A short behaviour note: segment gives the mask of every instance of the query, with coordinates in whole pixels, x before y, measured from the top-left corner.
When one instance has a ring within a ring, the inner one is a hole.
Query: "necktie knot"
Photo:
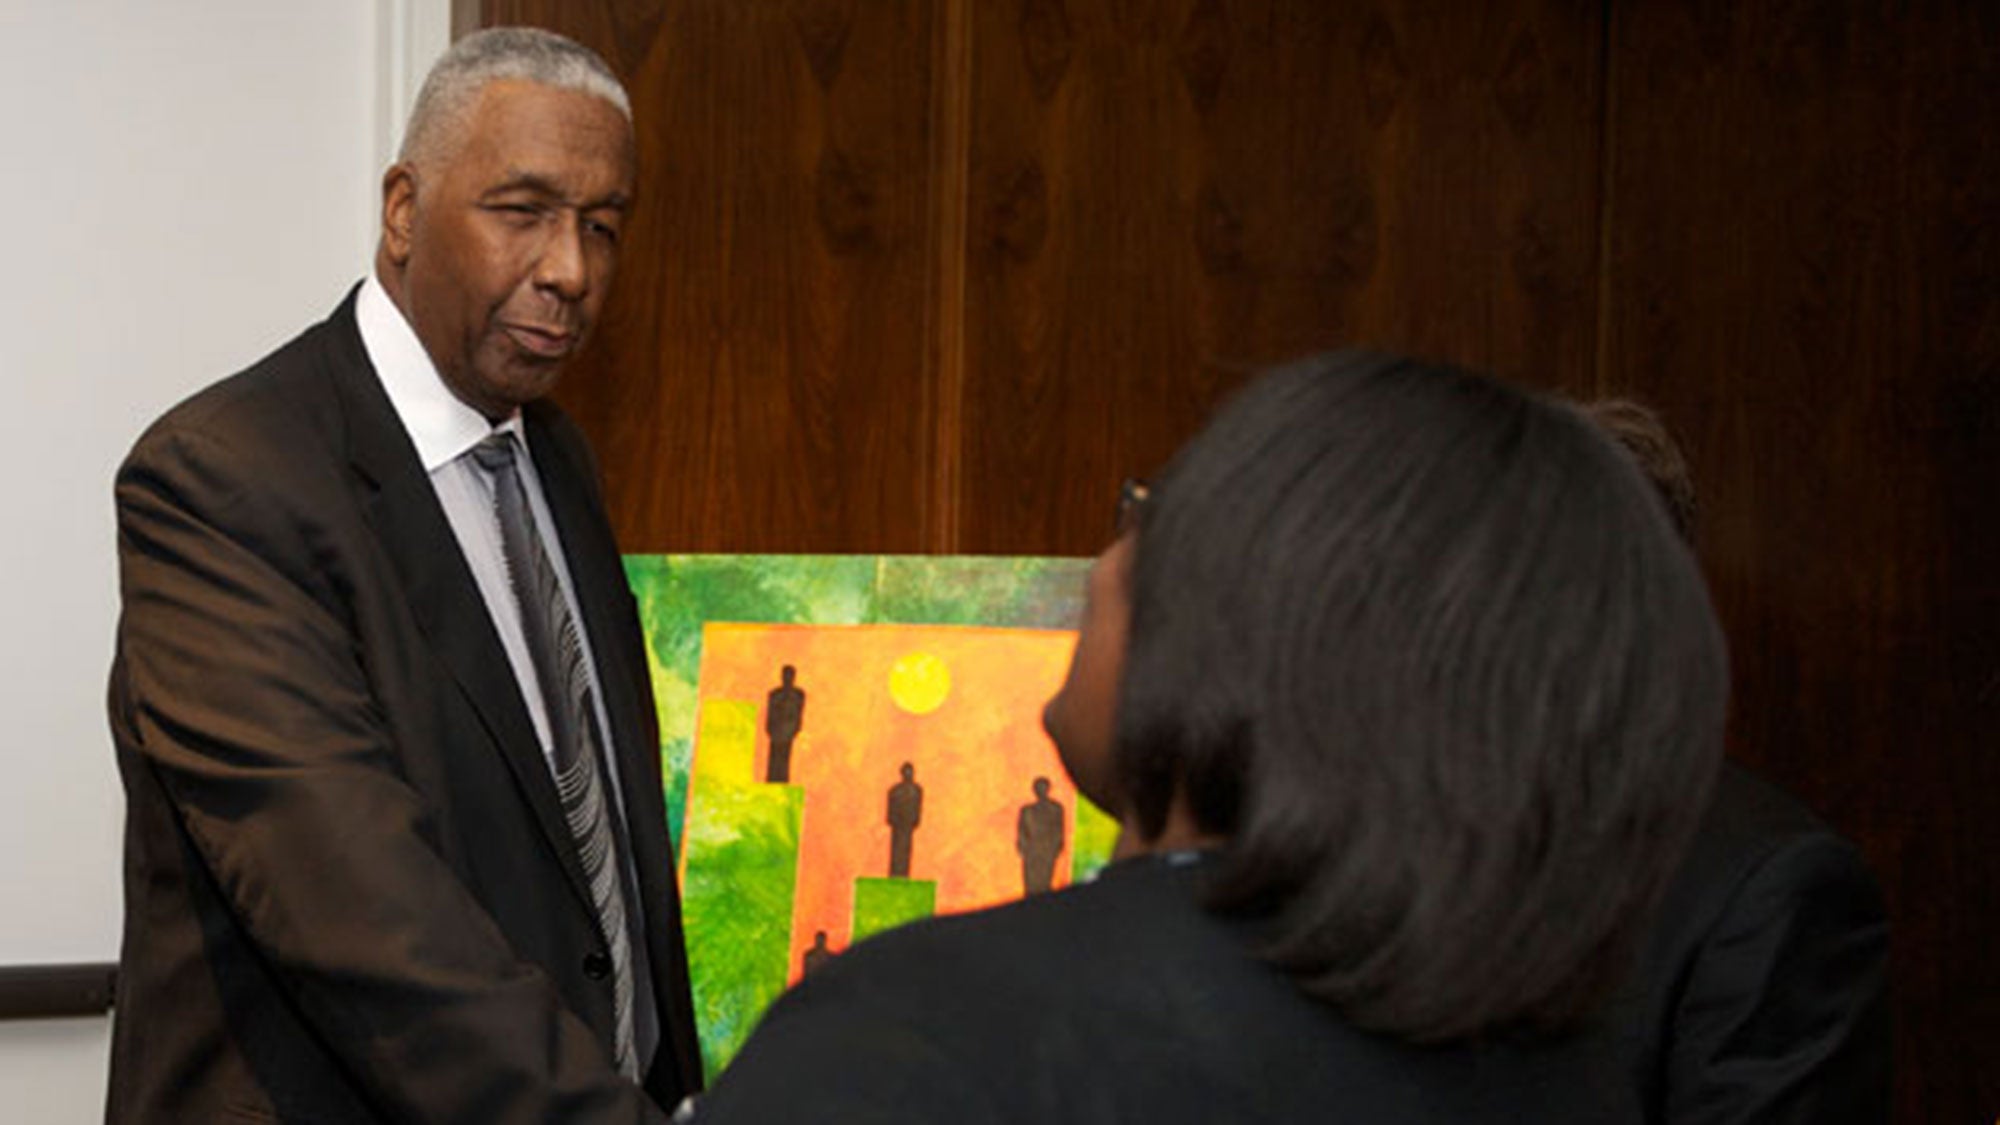
[[[486,471],[497,476],[513,468],[515,463],[514,443],[511,435],[504,433],[494,433],[482,440],[471,452],[476,462]]]

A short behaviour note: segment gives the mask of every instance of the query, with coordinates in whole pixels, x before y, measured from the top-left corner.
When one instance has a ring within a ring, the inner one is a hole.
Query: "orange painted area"
[[[1023,868],[1015,847],[1017,812],[1033,799],[1033,778],[1048,777],[1051,797],[1063,804],[1072,822],[1056,867],[1058,886],[1067,878],[1076,794],[1039,722],[1042,706],[1062,681],[1076,637],[1067,631],[928,626],[707,625],[704,632],[699,691],[701,702],[754,701],[756,712],[754,768],[758,782],[767,777],[769,742],[765,727],[766,700],[786,663],[794,666],[806,699],[802,727],[791,756],[790,782],[804,790],[802,840],[793,920],[791,978],[817,930],[824,930],[835,952],[848,946],[854,878],[889,874],[888,794],[907,760],[923,790],[922,820],[914,834],[909,878],[936,881],[939,912],[964,911],[1021,897]],[[949,669],[951,691],[936,709],[921,716],[902,710],[890,696],[890,673],[898,659],[915,652],[930,653]],[[694,775],[700,785],[702,747],[696,743]]]

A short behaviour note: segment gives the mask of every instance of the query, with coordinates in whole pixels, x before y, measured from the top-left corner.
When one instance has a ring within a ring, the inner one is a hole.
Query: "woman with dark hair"
[[[1612,1042],[1591,1017],[1618,982],[1700,810],[1716,767],[1728,677],[1723,646],[1698,570],[1628,460],[1574,411],[1480,376],[1389,357],[1338,353],[1284,367],[1259,378],[1179,453],[1093,568],[1075,658],[1044,721],[1079,789],[1122,822],[1117,859],[1096,882],[984,912],[921,922],[859,945],[781,1000],[695,1114],[702,1121],[1328,1121],[1619,1121],[1633,1112]]]

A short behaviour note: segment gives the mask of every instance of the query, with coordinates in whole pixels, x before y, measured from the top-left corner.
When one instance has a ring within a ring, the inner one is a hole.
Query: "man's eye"
[[[592,220],[586,220],[584,224],[585,230],[591,234],[615,245],[619,241],[620,231],[614,226],[604,222]]]

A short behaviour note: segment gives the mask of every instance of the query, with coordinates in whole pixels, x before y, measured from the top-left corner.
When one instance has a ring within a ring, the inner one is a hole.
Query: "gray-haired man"
[[[588,50],[552,34],[505,28],[464,38],[438,64],[420,95],[400,161],[386,173],[376,269],[331,316],[256,365],[170,410],[135,446],[116,482],[123,605],[109,709],[127,796],[126,919],[108,1114],[111,1121],[655,1122],[700,1079],[642,639],[582,436],[543,396],[588,334],[611,280],[635,171],[629,104],[614,75]]]

